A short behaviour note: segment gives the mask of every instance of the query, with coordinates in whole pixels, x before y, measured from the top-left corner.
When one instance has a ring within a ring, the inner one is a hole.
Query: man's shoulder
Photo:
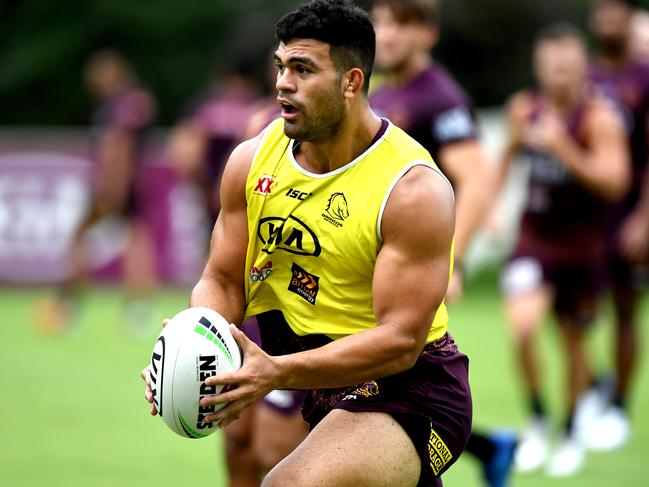
[[[432,157],[426,148],[418,141],[404,130],[392,123],[384,139],[386,143],[383,150],[389,150],[393,153],[394,161],[398,159],[411,161],[412,160],[430,160],[432,163]]]
[[[432,111],[437,111],[460,105],[470,105],[470,100],[462,88],[444,67],[436,64],[428,67],[424,70],[413,80],[397,87],[384,85],[378,87],[370,94],[370,101],[372,105],[379,105],[398,100],[415,104],[419,109],[426,108]]]
[[[382,234],[384,239],[388,240],[393,236],[408,234],[420,235],[421,242],[429,242],[439,237],[448,238],[449,242],[452,237],[454,217],[454,198],[452,186],[446,178],[438,169],[424,165],[416,165],[408,170],[397,182],[386,205],[382,223]]]
[[[444,108],[448,108],[459,105],[468,106],[472,105],[469,98],[463,89],[454,77],[441,65],[435,64],[426,70],[421,81],[422,91],[426,91],[429,93],[428,102],[433,106]]]

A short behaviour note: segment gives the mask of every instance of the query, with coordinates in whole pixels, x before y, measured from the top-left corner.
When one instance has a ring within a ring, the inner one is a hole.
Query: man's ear
[[[359,68],[353,68],[346,72],[342,79],[343,86],[342,87],[345,98],[351,99],[359,95],[362,91],[365,81],[365,77],[363,71]]]

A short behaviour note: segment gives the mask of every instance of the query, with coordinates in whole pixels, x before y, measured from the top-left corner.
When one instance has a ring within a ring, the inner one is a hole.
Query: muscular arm
[[[452,191],[445,178],[428,168],[414,167],[396,186],[387,204],[382,223],[384,242],[377,258],[373,282],[373,296],[377,327],[335,341],[317,349],[276,357],[269,357],[238,333],[237,338],[244,346],[244,367],[238,372],[208,379],[207,384],[235,384],[237,389],[202,400],[204,405],[235,401],[210,419],[217,420],[235,417],[240,411],[272,389],[302,389],[340,387],[352,385],[368,380],[397,373],[411,367],[421,352],[435,314],[445,295],[449,271],[450,248],[453,235],[454,217]]]
[[[221,187],[221,211],[215,225],[211,241],[209,259],[201,277],[191,293],[190,306],[202,306],[214,309],[231,322],[238,323],[242,320],[245,306],[244,289],[245,264],[248,235],[245,188],[246,179],[259,140],[251,139],[238,146],[233,152],[227,164],[223,175]]]
[[[123,203],[131,180],[134,176],[135,158],[135,142],[133,133],[118,127],[108,129],[103,133],[99,143],[98,152],[100,177],[98,179],[98,191],[101,202],[106,205],[109,211],[119,208]]]
[[[452,192],[447,182],[439,175],[426,168],[416,167],[399,182],[390,198],[384,214],[382,225],[384,242],[377,258],[373,283],[374,308],[378,327],[337,340],[321,348],[301,353],[277,357],[279,375],[278,388],[322,388],[354,385],[367,380],[395,374],[412,367],[424,346],[430,326],[446,292],[449,270],[450,251],[454,224]]]
[[[439,156],[439,162],[445,173],[453,183],[455,189],[456,203],[455,258],[462,258],[470,242],[473,235],[482,222],[489,203],[491,199],[494,180],[494,173],[478,141],[470,140],[449,145],[441,150]]]

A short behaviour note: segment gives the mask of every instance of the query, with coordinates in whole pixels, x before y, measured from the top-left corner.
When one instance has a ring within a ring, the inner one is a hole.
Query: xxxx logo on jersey
[[[258,178],[258,180],[254,187],[253,192],[258,195],[265,196],[269,195],[276,184],[276,180],[273,176],[267,175],[263,175],[262,177]]]
[[[291,270],[292,275],[288,290],[298,295],[314,306],[319,289],[319,277],[308,272],[293,262]]]

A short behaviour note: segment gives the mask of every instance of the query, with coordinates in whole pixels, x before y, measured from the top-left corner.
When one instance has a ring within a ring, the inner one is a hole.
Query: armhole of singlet
[[[382,228],[382,222],[383,214],[389,198],[395,187],[402,177],[414,167],[419,166],[425,166],[431,169],[442,177],[449,185],[452,191],[453,197],[454,199],[454,194],[452,186],[450,182],[438,168],[431,162],[424,160],[415,160],[406,165],[394,178],[387,190],[382,201],[379,211],[376,225],[377,237],[381,245],[383,241]]]

